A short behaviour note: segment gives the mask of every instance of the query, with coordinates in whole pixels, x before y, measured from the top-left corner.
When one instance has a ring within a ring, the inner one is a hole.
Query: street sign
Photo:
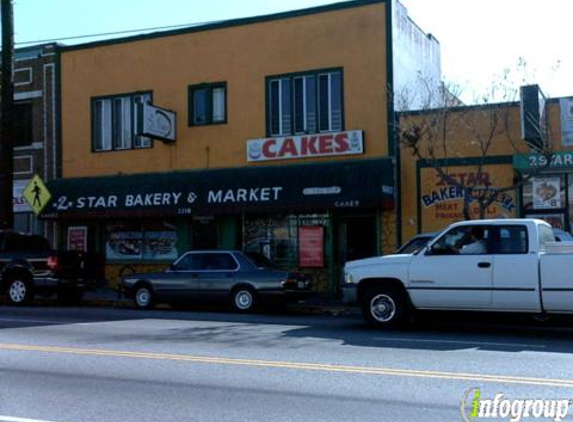
[[[33,211],[37,215],[41,214],[40,213],[51,199],[51,195],[49,191],[42,180],[38,175],[34,175],[27,187],[24,190],[23,195],[26,200],[30,205]]]

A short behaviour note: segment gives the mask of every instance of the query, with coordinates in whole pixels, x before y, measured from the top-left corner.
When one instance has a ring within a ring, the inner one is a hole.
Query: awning
[[[391,208],[394,203],[394,174],[392,158],[329,163],[170,172],[83,178],[58,179],[47,183],[52,199],[41,216],[45,218],[83,218],[149,216],[182,216],[228,214],[244,212],[291,211],[376,207]]]

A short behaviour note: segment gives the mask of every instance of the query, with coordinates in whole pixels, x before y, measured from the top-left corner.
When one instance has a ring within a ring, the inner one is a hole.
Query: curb
[[[303,303],[299,304],[287,304],[285,309],[293,313],[300,314],[333,315],[331,316],[348,315],[357,315],[360,313],[358,308],[350,306],[326,304],[310,304]],[[83,299],[80,306],[103,307],[107,307],[119,309],[135,309],[132,301],[128,299],[88,298]]]

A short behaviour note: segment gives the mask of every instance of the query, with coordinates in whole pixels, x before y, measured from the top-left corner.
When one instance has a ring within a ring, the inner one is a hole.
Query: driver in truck
[[[459,250],[459,254],[485,254],[487,251],[487,247],[486,242],[484,238],[484,228],[481,226],[473,226],[470,231],[470,237],[469,242],[462,246]]]

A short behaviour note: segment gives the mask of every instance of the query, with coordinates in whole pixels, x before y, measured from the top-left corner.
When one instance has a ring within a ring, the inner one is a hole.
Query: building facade
[[[59,177],[60,152],[57,131],[57,69],[56,56],[57,47],[54,43],[18,49],[15,52],[14,79],[15,119],[14,148],[14,188],[13,192],[14,214],[14,230],[45,235],[52,243],[56,243],[56,232],[53,224],[37,218],[23,197],[23,191],[28,185],[35,174],[47,181]]]
[[[557,228],[570,231],[573,226],[573,136],[573,101],[570,97],[545,101],[542,139],[545,146],[542,150],[537,150],[524,139],[522,103],[518,102],[480,106],[455,107],[450,110],[437,110],[401,113],[399,119],[402,132],[416,126],[427,129],[431,124],[440,129],[442,136],[438,139],[435,159],[421,160],[412,155],[412,149],[401,143],[401,204],[402,236],[404,241],[418,233],[439,231],[454,222],[464,220],[463,209],[464,193],[440,174],[438,167],[463,185],[475,187],[474,192],[479,195],[479,189],[494,188],[502,190],[485,212],[485,218],[533,217],[544,219]],[[470,214],[472,218],[480,217],[477,202],[473,199],[470,203]],[[428,140],[418,146],[427,157]],[[449,124],[435,123],[446,119]]]
[[[61,77],[62,178],[48,185],[53,197],[43,216],[60,222],[62,246],[104,251],[108,261],[108,278],[114,283],[127,264],[137,270],[164,266],[186,249],[234,248],[261,252],[283,267],[315,273],[319,291],[336,294],[344,261],[391,251],[396,245],[395,224],[394,110],[388,94],[394,85],[392,1],[361,0],[269,16],[236,20],[180,30],[63,48],[60,55]]]

